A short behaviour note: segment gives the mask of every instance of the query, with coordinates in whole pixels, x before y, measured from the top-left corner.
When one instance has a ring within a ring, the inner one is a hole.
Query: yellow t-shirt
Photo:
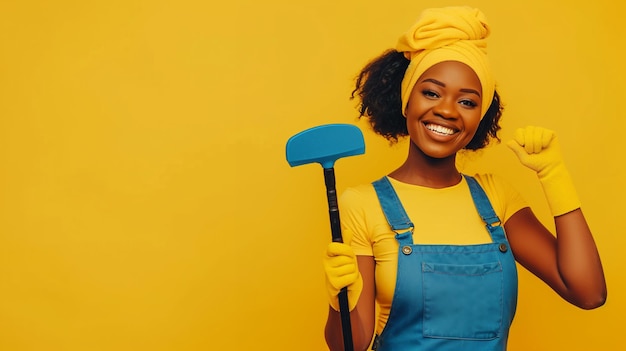
[[[389,178],[407,214],[415,226],[413,238],[415,244],[440,244],[463,245],[479,244],[491,242],[491,238],[474,205],[467,182],[464,178],[457,185],[440,189],[436,189],[408,184]],[[346,189],[340,198],[339,203],[342,227],[346,230],[351,230],[354,234],[352,245],[356,255],[373,256],[375,260],[376,299],[379,309],[376,332],[381,333],[388,319],[394,293],[398,258],[398,243],[387,222],[372,184],[365,184]],[[517,211],[527,206],[526,202],[510,184],[491,174],[478,174],[473,176],[482,187],[487,195],[495,212],[503,224]]]

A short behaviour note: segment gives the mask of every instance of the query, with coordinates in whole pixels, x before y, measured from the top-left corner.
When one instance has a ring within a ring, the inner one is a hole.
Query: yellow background
[[[354,75],[369,60],[391,46],[427,3],[414,0],[216,1],[184,0],[146,0],[70,1],[1,0],[0,11],[0,350],[324,350],[323,329],[326,313],[321,254],[330,238],[322,173],[318,165],[289,168],[283,152],[289,135],[323,123],[356,123],[365,132],[367,155],[340,160],[336,165],[338,189],[377,178],[403,161],[407,144],[392,147],[371,132],[365,122],[356,120],[355,102],[348,99]],[[484,0],[464,2],[482,9],[491,22],[490,55],[507,108],[501,135],[507,141],[515,128],[533,123],[558,131],[565,155],[603,258],[609,289],[608,303],[596,311],[582,311],[565,303],[533,276],[521,271],[518,314],[513,327],[509,350],[622,350],[625,285],[624,251],[626,247],[624,133],[626,129],[623,4],[615,1]],[[551,222],[535,176],[518,163],[513,153],[501,144],[460,161],[465,172],[488,171],[504,175],[520,189],[545,224]],[[461,2],[437,1],[437,5],[455,5]]]

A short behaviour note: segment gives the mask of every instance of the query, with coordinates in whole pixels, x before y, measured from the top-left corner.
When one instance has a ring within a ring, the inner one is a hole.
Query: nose
[[[443,118],[448,119],[453,119],[458,118],[459,114],[458,115],[457,103],[454,99],[446,98],[441,98],[433,109],[434,114]]]

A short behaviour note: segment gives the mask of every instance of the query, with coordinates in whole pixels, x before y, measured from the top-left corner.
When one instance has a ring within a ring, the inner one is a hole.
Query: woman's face
[[[482,90],[480,81],[474,71],[468,66],[462,63],[454,61],[446,61],[435,65],[424,72],[417,82],[412,91],[406,110],[407,126],[411,141],[416,146],[425,154],[434,158],[444,158],[455,154],[469,143],[477,130],[481,117]]]

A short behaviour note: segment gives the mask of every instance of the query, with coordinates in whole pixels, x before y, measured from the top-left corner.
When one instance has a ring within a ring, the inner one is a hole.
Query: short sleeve
[[[494,209],[501,217],[500,220],[505,223],[517,212],[523,208],[528,207],[528,205],[526,201],[513,185],[502,177],[492,174],[478,174],[474,176],[482,186],[491,202]]]
[[[373,256],[373,241],[371,231],[368,230],[368,219],[366,214],[369,212],[367,207],[372,205],[370,192],[373,192],[371,185],[363,185],[358,187],[348,188],[341,194],[339,201],[339,206],[342,231],[349,230],[353,232],[352,246],[356,255]]]

